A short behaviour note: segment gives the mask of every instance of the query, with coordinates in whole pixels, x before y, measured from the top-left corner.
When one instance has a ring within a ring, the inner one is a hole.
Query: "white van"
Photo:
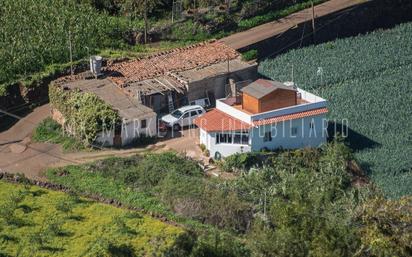
[[[161,121],[165,123],[166,125],[167,126],[172,128],[175,130],[179,130],[181,127],[188,126],[192,125],[195,118],[205,113],[206,112],[204,108],[202,106],[198,105],[189,105],[177,109],[171,113],[166,115],[161,118]]]

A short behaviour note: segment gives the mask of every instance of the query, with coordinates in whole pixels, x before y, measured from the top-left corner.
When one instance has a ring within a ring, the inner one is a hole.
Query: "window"
[[[143,129],[147,127],[147,123],[146,119],[142,120],[141,121],[141,128]]]
[[[225,143],[230,143],[228,144],[232,143],[232,134],[227,134],[221,133],[223,134],[218,133],[217,135],[216,133],[216,144]]]
[[[188,112],[184,114],[183,117],[184,118],[188,118],[189,116],[189,112]]]
[[[180,118],[182,114],[183,113],[179,110],[176,110],[174,111],[170,114],[176,118]]]
[[[190,116],[193,117],[197,116],[198,115],[197,111],[191,111]]]
[[[292,136],[296,136],[298,132],[298,131],[297,127],[292,127],[291,130],[291,134]]]
[[[242,134],[241,141],[242,144],[248,144],[249,142],[249,138],[248,134]]]
[[[224,133],[217,133],[216,136],[216,144],[224,143],[231,144],[248,144],[249,142],[249,137],[247,132],[239,133],[241,132],[236,132],[232,134]]]
[[[233,143],[236,144],[240,144],[241,142],[241,135],[239,134],[235,134],[233,138]]]
[[[271,131],[267,131],[266,133],[265,131],[264,138],[264,142],[272,141],[272,136]]]

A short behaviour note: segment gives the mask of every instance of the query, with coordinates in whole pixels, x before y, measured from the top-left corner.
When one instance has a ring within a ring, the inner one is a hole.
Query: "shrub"
[[[219,166],[223,172],[236,172],[245,171],[255,165],[259,165],[259,154],[257,153],[237,153],[224,158],[222,161],[218,162]]]
[[[46,142],[58,144],[61,144],[64,151],[78,151],[87,149],[84,144],[75,138],[65,134],[60,124],[59,124],[50,117],[43,120],[35,129],[32,138],[35,142]]]
[[[244,61],[248,61],[253,60],[258,58],[258,51],[254,49],[253,49],[251,50],[250,50],[246,52],[242,53],[242,58]]]
[[[200,144],[199,147],[203,153],[206,149],[206,146],[204,144]]]
[[[73,90],[66,90],[59,86],[50,83],[49,90],[49,95],[51,106],[61,112],[66,121],[65,125],[71,132],[71,134],[83,142],[87,146],[91,145],[97,137],[98,133],[104,130],[111,130],[118,121],[121,121],[118,113],[96,95],[92,93],[84,93],[77,89]]]

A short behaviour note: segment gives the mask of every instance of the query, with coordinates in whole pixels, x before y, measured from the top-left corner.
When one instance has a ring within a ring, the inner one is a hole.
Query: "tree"
[[[122,9],[133,19],[134,19],[138,16],[143,16],[144,22],[144,41],[145,45],[147,43],[148,21],[148,13],[152,12],[157,5],[163,1],[159,0],[124,0],[123,4],[122,5]]]
[[[405,197],[399,200],[388,200],[381,197],[377,197],[368,201],[357,210],[354,219],[356,223],[360,224],[360,228],[358,232],[361,239],[362,244],[356,255],[359,256],[412,256],[412,197]]]

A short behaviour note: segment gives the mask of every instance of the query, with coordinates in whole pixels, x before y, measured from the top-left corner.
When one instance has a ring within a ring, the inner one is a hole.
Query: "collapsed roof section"
[[[147,94],[159,93],[157,91],[176,90],[177,92],[187,90],[187,86],[191,79],[181,75],[182,72],[190,70],[201,70],[212,65],[227,62],[239,58],[239,53],[235,50],[218,41],[209,41],[181,48],[178,48],[152,55],[146,58],[138,59],[125,62],[112,64],[105,69],[109,79],[119,86],[129,91],[138,90],[142,93]],[[218,72],[221,72],[221,67],[219,67]]]

